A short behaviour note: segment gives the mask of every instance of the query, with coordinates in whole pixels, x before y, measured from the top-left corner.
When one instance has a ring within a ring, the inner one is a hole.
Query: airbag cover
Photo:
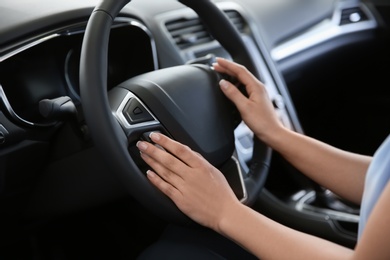
[[[208,66],[196,64],[198,65],[186,65],[168,68],[143,74],[133,78],[119,85],[119,86],[127,89],[137,96],[148,108],[152,113],[161,123],[173,138],[187,145],[204,156],[209,161],[215,166],[219,166],[231,156],[234,150],[234,132],[235,124],[234,119],[235,109],[231,102],[224,96],[218,85],[219,80],[221,79],[220,75]]]

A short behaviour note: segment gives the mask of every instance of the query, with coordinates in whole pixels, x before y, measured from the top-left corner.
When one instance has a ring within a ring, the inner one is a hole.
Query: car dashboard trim
[[[39,124],[28,121],[20,117],[13,109],[8,99],[7,98],[3,88],[1,84],[0,85],[0,103],[6,110],[6,111],[11,118],[15,121],[19,123],[24,126],[31,127],[47,127],[54,126],[55,124],[55,122],[43,124]]]
[[[272,49],[271,55],[274,60],[278,62],[300,52],[325,42],[344,35],[368,30],[375,29],[378,25],[374,17],[366,6],[362,4],[356,6],[347,5],[344,3],[340,3],[335,10],[332,18],[324,20],[315,26],[310,30],[279,45]],[[344,9],[351,8],[356,7],[360,8],[367,16],[367,20],[357,22],[343,25],[339,25],[343,8]]]
[[[57,33],[56,33],[54,34],[53,34],[46,36],[43,37],[38,40],[36,40],[27,44],[12,51],[7,53],[4,55],[0,56],[0,62],[2,62],[22,52],[31,48],[47,41],[58,37],[62,35]]]
[[[84,33],[85,31],[86,22],[77,23],[69,24],[54,31],[47,32],[44,37],[42,36],[35,40],[31,40],[38,36],[32,37],[28,40],[16,44],[18,47],[0,56],[0,63],[34,47],[59,37],[65,37]],[[139,21],[133,18],[125,17],[118,17],[114,22],[112,29],[124,26],[133,26],[143,30],[150,39],[151,51],[153,62],[153,66],[154,70],[158,69],[158,63],[156,43],[152,34],[148,28]],[[12,118],[15,123],[25,127],[49,127],[53,126],[58,122],[54,121],[46,123],[38,123],[27,120],[19,116],[12,107],[3,88],[0,83],[0,103],[5,109],[8,115]],[[70,86],[69,82],[70,82],[68,73],[65,68],[65,79],[68,85]],[[68,88],[76,98],[80,98],[78,94],[71,87]]]

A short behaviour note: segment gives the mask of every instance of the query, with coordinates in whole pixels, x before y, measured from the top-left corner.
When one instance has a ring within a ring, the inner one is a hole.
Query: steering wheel
[[[224,172],[241,172],[240,161],[234,159],[235,149],[234,130],[237,125],[237,110],[219,89],[218,83],[222,76],[208,66],[199,64],[185,65],[162,69],[137,76],[124,82],[107,92],[107,57],[110,30],[116,16],[130,0],[104,0],[94,10],[88,22],[82,46],[80,66],[80,93],[85,119],[94,142],[112,168],[112,174],[117,174],[132,196],[147,208],[159,216],[172,222],[188,223],[189,219],[176,206],[172,201],[152,185],[145,176],[146,165],[140,159],[135,144],[141,138],[147,139],[150,131],[159,131],[187,145],[205,157],[212,164]],[[209,0],[180,0],[181,3],[193,9],[208,27],[210,32],[230,54],[233,60],[246,66],[254,75],[259,76],[257,69],[245,44],[240,35],[221,10]],[[271,150],[258,140],[254,139],[253,155],[248,172],[242,174],[241,182],[244,186],[242,203],[250,205],[255,201],[265,181],[271,156]]]

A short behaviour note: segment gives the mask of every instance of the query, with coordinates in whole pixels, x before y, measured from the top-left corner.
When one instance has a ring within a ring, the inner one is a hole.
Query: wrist
[[[280,124],[281,125],[277,125],[268,131],[260,134],[255,134],[257,138],[273,149],[277,150],[276,148],[280,146],[280,144],[283,144],[284,140],[285,140],[287,135],[290,130],[284,126]]]
[[[229,230],[238,224],[241,220],[240,221],[242,214],[243,216],[243,211],[245,211],[246,206],[242,204],[242,203],[238,201],[228,207],[227,208],[224,212],[221,212],[221,217],[217,223],[215,228],[214,230],[220,234],[229,237],[230,232]]]

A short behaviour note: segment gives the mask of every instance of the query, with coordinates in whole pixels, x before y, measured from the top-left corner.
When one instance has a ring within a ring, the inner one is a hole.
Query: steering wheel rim
[[[147,208],[159,216],[170,221],[181,223],[189,223],[189,218],[182,213],[171,200],[155,188],[146,178],[139,165],[129,151],[129,136],[133,137],[136,135],[126,133],[117,118],[113,116],[112,103],[119,103],[107,95],[107,65],[108,45],[111,26],[122,8],[131,1],[127,0],[104,0],[94,10],[89,19],[85,33],[81,51],[80,70],[80,93],[85,119],[94,142],[98,149],[108,158],[108,163],[126,186],[132,196]],[[234,60],[246,66],[254,75],[259,76],[257,68],[240,35],[224,14],[217,6],[208,0],[181,0],[180,2],[193,9],[208,26],[211,33],[231,55]],[[247,192],[247,198],[243,203],[250,205],[254,202],[265,182],[272,151],[258,140],[254,139],[253,155],[248,172],[245,176],[244,181]],[[197,68],[194,73],[202,73],[207,68]],[[140,88],[145,87],[140,82]],[[207,76],[214,73],[207,72]],[[224,28],[223,32],[218,28]],[[134,80],[130,83],[135,85]],[[212,80],[216,82],[217,78]]]

